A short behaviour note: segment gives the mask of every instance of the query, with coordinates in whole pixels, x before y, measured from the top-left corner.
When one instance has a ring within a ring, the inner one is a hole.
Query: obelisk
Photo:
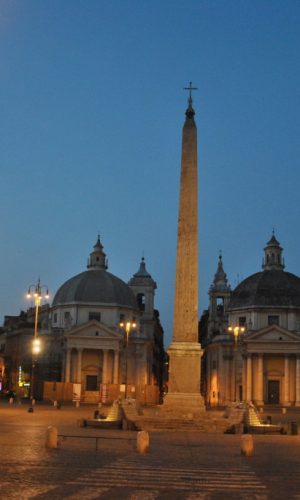
[[[188,105],[182,136],[182,148],[179,209],[178,225],[175,292],[173,332],[172,342],[168,350],[169,358],[169,377],[168,392],[165,397],[164,404],[166,408],[170,408],[182,414],[189,412],[194,415],[204,411],[204,402],[200,393],[201,363],[202,350],[198,338],[198,183],[197,160],[197,130],[194,118],[195,113],[192,103],[192,83],[188,86],[189,94]]]

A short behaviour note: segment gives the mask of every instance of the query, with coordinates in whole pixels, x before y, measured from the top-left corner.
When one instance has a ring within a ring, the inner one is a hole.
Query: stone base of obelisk
[[[205,412],[205,407],[203,399],[200,393],[201,365],[202,350],[200,344],[195,342],[173,342],[168,349],[169,359],[169,377],[168,392],[165,396],[162,411],[184,417],[188,416],[192,418],[201,415]]]

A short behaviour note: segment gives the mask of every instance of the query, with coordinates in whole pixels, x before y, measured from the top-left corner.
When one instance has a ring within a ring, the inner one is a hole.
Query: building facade
[[[205,350],[205,383],[204,388],[206,403],[211,406],[224,406],[236,401],[252,402],[259,406],[270,404],[288,406],[300,406],[300,278],[284,270],[285,266],[282,254],[283,250],[273,233],[264,250],[262,271],[254,274],[244,280],[231,292],[220,256],[218,269],[209,292],[210,304],[200,323],[200,337]]]

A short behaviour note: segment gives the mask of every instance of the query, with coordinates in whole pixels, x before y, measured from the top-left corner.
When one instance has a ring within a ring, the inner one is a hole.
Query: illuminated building
[[[51,307],[41,306],[39,314],[39,338],[41,342],[41,351],[36,369],[36,378],[40,383],[39,395],[41,396],[43,381],[63,382],[80,386],[80,400],[88,402],[98,402],[101,389],[104,385],[117,397],[125,393],[125,384],[128,384],[128,396],[145,398],[146,392],[156,402],[162,386],[162,379],[164,355],[163,342],[163,330],[160,324],[158,311],[154,307],[154,293],[157,285],[148,272],[143,257],[138,270],[127,284],[107,271],[107,260],[99,236],[88,260],[87,270],[66,281],[55,294]],[[5,341],[6,382],[15,389],[18,385],[20,365],[24,373],[23,380],[29,380],[30,364],[30,353],[28,341],[32,340],[34,311],[10,319],[7,316],[2,337]],[[131,332],[126,347],[125,334],[119,323],[134,320],[137,326]],[[72,398],[72,392],[65,399]]]
[[[236,400],[251,402],[259,406],[269,404],[288,406],[300,406],[300,278],[284,270],[285,266],[280,245],[273,233],[264,250],[262,271],[245,278],[232,292],[229,288],[221,257],[215,278],[210,290],[210,304],[201,321],[200,334],[202,344],[205,348],[205,396],[207,404],[213,406],[223,406]],[[233,334],[234,328],[239,328],[235,342]]]

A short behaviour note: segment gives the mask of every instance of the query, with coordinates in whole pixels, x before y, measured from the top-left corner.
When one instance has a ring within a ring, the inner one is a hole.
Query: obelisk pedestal
[[[177,248],[173,335],[172,342],[168,350],[169,358],[169,377],[168,392],[164,400],[164,408],[182,415],[189,414],[194,416],[205,411],[203,399],[200,393],[201,363],[202,350],[198,338],[198,185],[197,162],[197,130],[194,118],[195,113],[192,104],[191,92],[192,88],[190,83],[190,94],[185,122],[183,127],[179,210]]]

